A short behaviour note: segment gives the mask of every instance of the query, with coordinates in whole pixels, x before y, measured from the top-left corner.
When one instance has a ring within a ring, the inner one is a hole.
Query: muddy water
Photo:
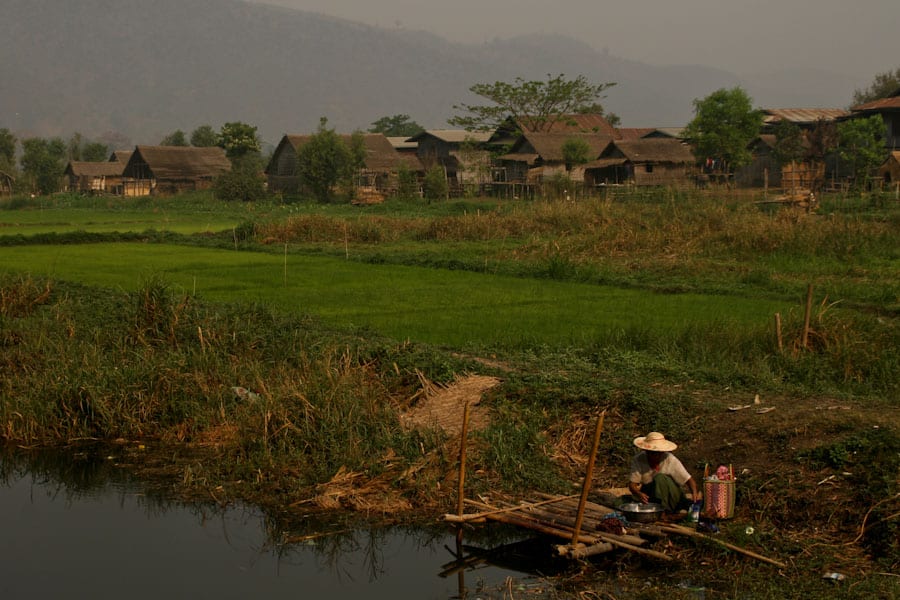
[[[277,531],[278,525],[253,508],[244,507],[188,506],[142,492],[137,485],[95,461],[69,461],[70,467],[25,466],[8,458],[0,460],[0,598],[227,598],[440,599],[460,598],[460,585],[468,598],[477,597],[478,589],[498,589],[508,576],[524,583],[534,579],[521,572],[477,561],[460,572],[447,572],[456,540],[451,532],[408,529],[362,529],[342,531],[301,543],[283,544],[284,536],[298,533]]]

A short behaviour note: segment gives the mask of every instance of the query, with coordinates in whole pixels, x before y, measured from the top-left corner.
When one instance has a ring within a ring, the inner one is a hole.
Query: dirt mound
[[[459,377],[451,384],[444,386],[429,381],[419,372],[422,389],[417,399],[410,409],[400,415],[401,423],[407,428],[439,428],[449,434],[458,434],[461,430],[465,406],[469,403],[469,431],[482,429],[489,424],[488,409],[480,404],[483,393],[499,384],[501,380],[492,376],[474,375]]]

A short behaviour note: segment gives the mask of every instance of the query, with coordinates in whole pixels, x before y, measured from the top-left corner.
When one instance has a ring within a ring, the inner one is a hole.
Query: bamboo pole
[[[453,522],[464,522],[481,519],[492,515],[523,510],[527,510],[531,508],[556,502],[575,497],[573,494],[572,496],[565,496],[546,500],[532,503],[523,503],[518,505],[490,510],[477,513],[463,514],[461,513],[456,515],[448,514],[444,515],[445,520]]]
[[[466,464],[466,441],[469,416],[469,402],[467,401],[464,406],[463,421],[460,436],[459,469],[457,513],[461,517],[464,512],[464,491]],[[461,545],[462,537],[462,526],[457,529],[457,543]]]
[[[808,339],[812,305],[813,290],[812,284],[808,284],[804,317],[804,322],[801,341],[801,346],[804,350],[808,348]]]
[[[634,552],[668,561],[674,560],[673,556],[657,551],[639,547],[616,539],[612,536],[598,532],[597,536],[602,542]],[[588,554],[590,546],[583,548],[577,548],[573,546],[564,547],[558,546],[558,552],[573,558],[579,558],[583,556],[589,556],[606,550],[599,550]]]
[[[734,551],[782,568],[786,567],[785,563],[769,558],[754,552],[715,538],[710,537],[691,529],[675,524],[666,524],[659,527],[660,531],[682,534],[687,536],[699,538],[708,540]]]
[[[599,416],[588,462],[577,513],[572,540],[572,544],[577,543],[584,514],[585,506],[590,488],[592,484],[593,471],[606,411],[604,410]]]

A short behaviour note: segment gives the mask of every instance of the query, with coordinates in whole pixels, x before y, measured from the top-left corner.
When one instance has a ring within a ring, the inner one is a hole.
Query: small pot
[[[657,521],[662,515],[664,510],[661,504],[655,503],[646,503],[630,502],[620,506],[618,510],[625,516],[628,521],[639,523],[651,523]]]

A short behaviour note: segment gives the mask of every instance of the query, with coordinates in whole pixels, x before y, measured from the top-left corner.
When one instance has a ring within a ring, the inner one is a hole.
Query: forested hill
[[[426,127],[443,127],[455,104],[474,100],[467,91],[472,84],[516,77],[543,78],[548,74],[584,75],[593,82],[617,81],[604,102],[609,110],[621,116],[624,126],[683,126],[691,116],[691,101],[723,86],[746,84],[730,73],[697,66],[656,67],[624,59],[561,36],[526,36],[474,46],[458,45],[426,33],[376,28],[306,12],[232,0],[3,0],[0,30],[0,124],[20,136],[67,136],[76,131],[89,138],[115,131],[134,143],[157,143],[163,135],[179,128],[189,132],[202,123],[218,128],[226,121],[243,121],[257,126],[266,142],[275,143],[283,133],[312,131],[323,115],[340,130],[364,128],[381,116],[405,113]],[[847,104],[853,84],[830,78],[827,84],[804,85],[794,77],[797,88],[779,91],[785,99],[793,93],[805,105]],[[781,98],[769,95],[756,103],[783,104]]]

